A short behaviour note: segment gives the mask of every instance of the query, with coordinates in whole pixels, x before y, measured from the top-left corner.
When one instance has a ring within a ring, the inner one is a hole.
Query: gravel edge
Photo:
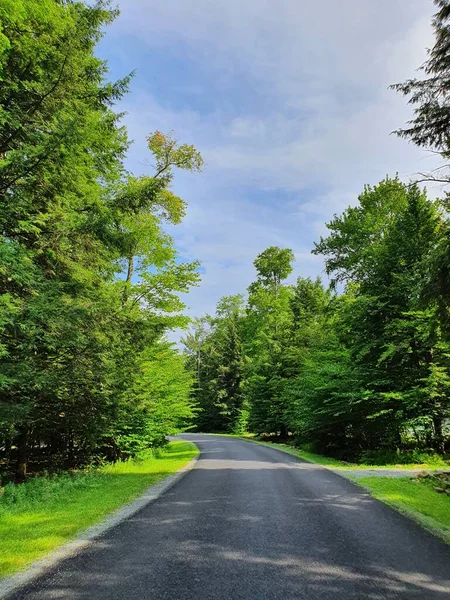
[[[19,572],[0,581],[0,599],[4,599],[21,588],[32,583],[60,562],[77,554],[92,544],[93,541],[123,521],[132,516],[150,503],[157,499],[197,465],[199,454],[186,465],[178,471],[159,482],[149,487],[144,493],[131,503],[120,508],[103,520],[84,531],[74,539],[64,544],[47,556],[33,563],[24,570]]]

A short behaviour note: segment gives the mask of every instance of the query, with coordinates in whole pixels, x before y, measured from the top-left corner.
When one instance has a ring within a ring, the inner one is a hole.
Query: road
[[[322,467],[306,463],[275,449],[231,438],[193,434],[182,436],[195,442],[202,452],[198,466],[156,501],[100,538],[94,545],[79,555],[65,561],[31,587],[14,596],[14,600],[145,600],[354,600],[394,599],[399,600],[442,600],[450,598],[450,548],[404,517],[368,496],[361,488]]]

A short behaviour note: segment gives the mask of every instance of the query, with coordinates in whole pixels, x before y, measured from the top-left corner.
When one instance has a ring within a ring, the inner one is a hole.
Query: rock
[[[444,489],[439,487],[435,487],[434,490],[438,493],[445,493],[445,490]]]

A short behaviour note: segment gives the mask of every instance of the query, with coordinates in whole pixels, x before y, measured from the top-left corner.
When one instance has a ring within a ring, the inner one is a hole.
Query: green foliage
[[[450,48],[449,44],[450,36],[449,24],[450,18],[450,4],[448,0],[433,0],[438,8],[438,12],[434,16],[432,23],[435,34],[435,44],[428,52],[428,60],[419,68],[424,75],[424,79],[410,79],[403,83],[391,87],[409,98],[409,102],[414,108],[414,117],[405,129],[400,129],[396,133],[400,136],[413,142],[420,147],[424,147],[440,153],[444,158],[448,158],[450,149],[448,139],[448,132],[450,121],[449,94],[450,68]],[[449,181],[445,172],[441,175],[435,176],[431,175],[426,178]]]
[[[293,319],[292,301],[293,293],[292,288],[282,283],[292,271],[293,254],[292,250],[270,247],[259,255],[254,262],[257,273],[256,281],[249,286],[248,304],[244,326],[244,345],[247,361],[245,393],[249,406],[249,430],[259,433],[270,432],[282,435],[286,433],[282,395],[285,365],[284,349],[289,343]]]
[[[120,456],[135,456],[149,447],[156,447],[165,443],[165,435],[177,433],[188,425],[194,416],[194,407],[190,397],[192,378],[184,363],[183,357],[173,351],[172,346],[165,341],[144,350],[138,357],[137,368],[132,387],[126,389],[125,396],[119,406],[119,410],[110,431],[104,434],[106,439],[112,441]]]
[[[386,179],[376,187],[365,186],[364,192],[358,197],[358,204],[354,207],[348,207],[341,216],[334,216],[331,222],[327,224],[330,234],[316,243],[313,253],[325,256],[326,271],[328,275],[333,275],[333,282],[361,282],[370,276],[384,243],[384,233],[406,202],[405,186],[397,179]]]
[[[1,29],[0,44],[0,207],[0,353],[2,360],[0,379],[0,440],[7,472],[16,464],[17,477],[24,479],[28,462],[32,469],[65,467],[88,462],[94,457],[121,458],[162,443],[165,435],[183,428],[192,415],[191,380],[184,367],[184,360],[164,338],[166,330],[187,325],[179,295],[198,283],[197,263],[180,263],[172,238],[164,231],[165,223],[178,224],[185,214],[185,203],[170,190],[175,168],[198,172],[203,164],[199,152],[158,131],[148,136],[148,147],[155,160],[153,175],[136,177],[124,170],[123,161],[129,142],[113,104],[126,93],[130,76],[112,84],[107,79],[107,65],[93,54],[104,29],[118,14],[103,0],[93,3],[51,0],[0,1]]]
[[[255,259],[257,278],[248,288],[247,308],[240,318],[243,404],[248,412],[247,428],[251,432],[293,440],[325,454],[346,460],[369,460],[371,456],[411,456],[412,461],[421,461],[418,453],[443,455],[449,440],[450,396],[450,354],[448,318],[442,309],[444,298],[430,283],[436,280],[436,266],[448,235],[448,226],[443,208],[416,185],[406,185],[395,179],[387,178],[375,187],[366,186],[357,203],[328,223],[329,235],[316,244],[314,252],[325,256],[326,269],[333,282],[329,291],[319,281],[299,277],[295,285],[283,283],[291,271],[292,252],[270,247]],[[209,352],[204,353],[201,390],[203,411],[200,421],[207,430],[233,431],[224,427],[223,413],[210,398],[221,398],[226,407],[228,392],[217,395],[217,385],[224,358],[213,343],[215,331],[205,331],[202,339]],[[207,319],[208,327],[214,327],[213,321]]]
[[[449,413],[449,404],[445,399],[447,387],[446,344],[442,337],[435,301],[425,302],[423,298],[434,250],[439,244],[443,230],[443,219],[437,205],[415,186],[405,186],[396,180],[386,180],[373,189],[367,188],[357,207],[347,210],[342,217],[337,217],[329,224],[330,236],[318,244],[315,251],[325,253],[328,272],[338,272],[338,280],[348,282],[349,302],[343,304],[340,313],[340,339],[349,349],[352,368],[358,383],[355,389],[357,396],[349,405],[357,403],[351,412],[353,445],[365,450],[401,446],[412,431],[419,446],[431,446],[442,453],[444,449],[442,426]],[[375,209],[376,221],[371,217]]]
[[[365,465],[426,465],[429,467],[437,467],[446,468],[448,465],[448,458],[438,454],[416,450],[391,452],[387,451],[367,451],[361,454],[360,460]]]
[[[237,433],[245,431],[248,413],[244,401],[242,385],[244,365],[242,342],[243,296],[223,297],[218,304],[215,318],[207,317],[197,320],[192,332],[183,340],[190,368],[195,377],[194,396],[199,408],[199,413],[195,423],[200,431],[211,431]]]
[[[294,255],[291,249],[282,249],[272,246],[264,251],[255,259],[254,264],[257,271],[257,283],[265,287],[271,288],[275,291],[279,288],[281,281],[287,278],[292,271],[292,263],[294,260]]]

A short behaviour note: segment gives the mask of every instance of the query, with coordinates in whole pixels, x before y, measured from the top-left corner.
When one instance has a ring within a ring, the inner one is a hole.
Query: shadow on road
[[[83,599],[228,600],[300,599],[305,600],[443,600],[450,597],[450,548],[398,514],[373,499],[360,488],[319,466],[303,463],[269,448],[231,439],[189,436],[201,446],[202,454],[198,466],[162,497],[110,532],[84,553],[67,561],[33,588],[13,598],[79,600]]]

